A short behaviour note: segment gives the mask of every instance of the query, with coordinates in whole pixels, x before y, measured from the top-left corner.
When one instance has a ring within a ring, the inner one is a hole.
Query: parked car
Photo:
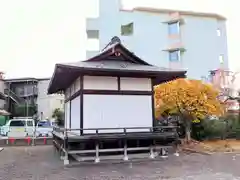
[[[26,118],[21,119],[17,118],[19,119],[10,119],[5,125],[0,128],[0,134],[3,136],[8,136],[8,133],[11,132],[25,132],[25,135],[28,136],[32,136],[34,135],[34,131],[35,127],[34,120],[32,119],[24,119]]]
[[[45,137],[52,136],[53,127],[51,122],[46,120],[44,121],[40,121],[37,123],[36,130],[36,137],[47,136]]]

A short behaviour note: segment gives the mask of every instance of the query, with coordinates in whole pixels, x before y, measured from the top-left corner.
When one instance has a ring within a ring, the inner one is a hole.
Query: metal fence
[[[20,132],[10,132],[9,131],[8,136],[0,136],[0,146],[27,146],[44,145],[48,145],[52,144],[52,136],[36,136],[36,130],[34,127],[34,131],[32,136],[26,136],[24,133]]]

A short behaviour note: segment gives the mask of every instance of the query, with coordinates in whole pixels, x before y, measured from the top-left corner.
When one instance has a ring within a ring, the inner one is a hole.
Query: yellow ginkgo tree
[[[156,118],[166,111],[170,112],[174,112],[180,116],[184,123],[186,135],[186,139],[188,142],[191,138],[191,125],[196,119],[200,120],[208,116],[220,116],[224,114],[225,110],[224,106],[222,104],[218,99],[219,92],[211,85],[203,82],[199,80],[192,80],[180,78],[180,79],[175,80],[161,84],[155,86],[154,90],[155,92],[154,96],[155,100],[155,114]]]

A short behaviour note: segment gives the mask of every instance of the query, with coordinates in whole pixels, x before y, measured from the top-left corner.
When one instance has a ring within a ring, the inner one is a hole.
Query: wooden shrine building
[[[153,89],[154,85],[166,81],[172,80],[179,77],[185,77],[185,71],[178,71],[154,66],[141,59],[131,52],[118,40],[116,40],[116,36],[105,49],[100,54],[85,61],[81,61],[67,64],[56,64],[53,76],[48,89],[49,94],[57,93],[61,91],[65,93],[65,128],[56,128],[53,133],[55,146],[60,149],[65,153],[65,164],[67,164],[69,155],[76,156],[81,159],[84,153],[85,158],[99,162],[99,155],[117,155],[114,153],[119,152],[118,156],[122,154],[124,160],[128,160],[130,151],[141,150],[150,150],[151,157],[153,157],[153,144],[162,139],[169,139],[169,142],[173,142],[177,136],[175,132],[164,131],[155,129],[154,106],[154,94]],[[88,155],[94,152],[94,156]]]

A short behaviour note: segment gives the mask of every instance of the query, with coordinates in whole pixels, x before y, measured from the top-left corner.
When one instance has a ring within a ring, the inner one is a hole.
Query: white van
[[[20,134],[24,134],[26,136],[33,136],[34,134],[35,127],[34,120],[32,119],[23,119],[17,118],[19,119],[11,119],[3,126],[1,128],[0,134],[4,136],[8,136],[9,132],[15,132]]]

